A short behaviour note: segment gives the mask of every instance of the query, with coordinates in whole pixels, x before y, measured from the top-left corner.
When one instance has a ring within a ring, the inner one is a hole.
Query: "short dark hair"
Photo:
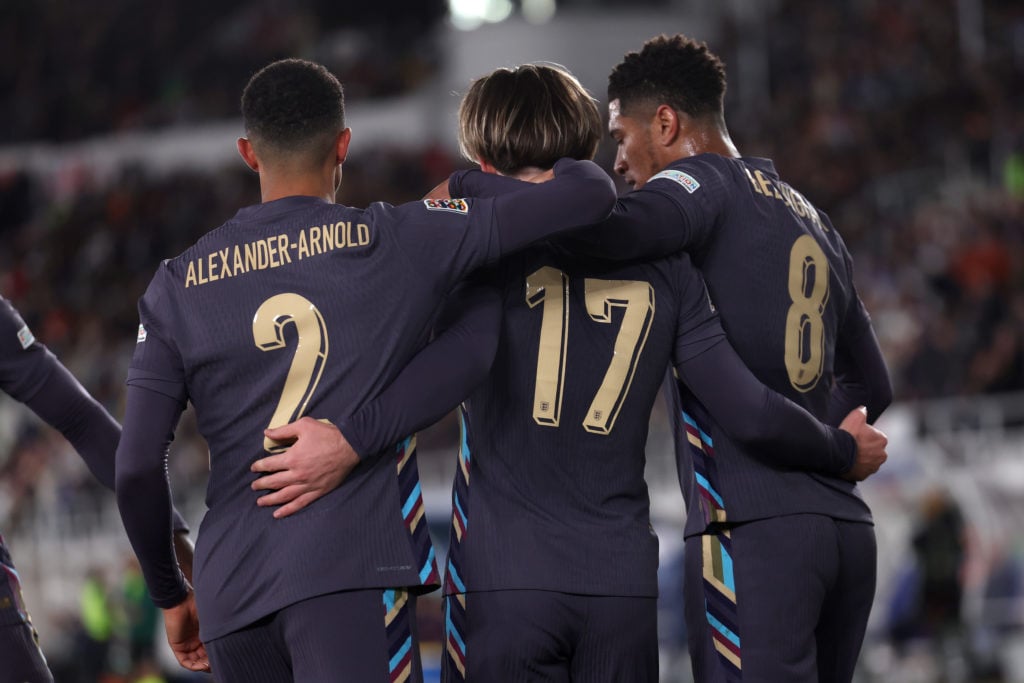
[[[527,167],[551,168],[559,158],[593,159],[602,135],[602,118],[596,102],[574,76],[560,66],[548,64],[527,64],[512,68],[500,68],[474,81],[459,106],[459,144],[463,155],[470,161],[481,159],[493,165],[500,173],[511,174]]]
[[[656,107],[661,104],[667,104],[677,111],[695,118],[710,116],[724,117],[724,99],[727,83],[725,66],[721,59],[711,52],[705,43],[678,34],[673,36],[660,35],[645,42],[640,51],[627,53],[622,62],[613,69],[609,77],[608,90],[608,101],[619,100],[620,111],[627,114],[638,106]]]
[[[331,143],[345,127],[343,87],[337,78],[323,65],[300,59],[282,59],[266,66],[253,75],[242,93],[241,108],[246,134],[257,150],[275,155],[317,154],[328,149]]]

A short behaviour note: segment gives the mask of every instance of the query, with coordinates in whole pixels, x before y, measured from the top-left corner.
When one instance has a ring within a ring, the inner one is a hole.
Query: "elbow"
[[[579,188],[575,194],[579,201],[579,225],[591,225],[601,223],[610,216],[618,201],[614,181],[602,171],[594,176],[579,180]]]
[[[618,200],[614,183],[607,175],[602,181],[597,181],[594,192],[593,213],[588,223],[600,223],[609,217],[614,209]]]
[[[469,357],[465,365],[465,369],[469,379],[468,384],[474,388],[484,381],[488,375],[495,359],[497,350],[497,339],[495,339],[493,344],[489,342],[485,344]]]
[[[891,405],[894,397],[891,383],[887,381],[873,392],[872,398],[868,405],[868,421],[872,423],[881,415],[883,411]]]
[[[752,409],[738,410],[735,414],[738,419],[730,419],[728,426],[725,430],[730,438],[741,446],[750,449],[757,447],[761,442],[770,440],[766,438],[767,425],[760,420],[751,417],[760,414],[758,410],[764,412],[764,408]],[[769,425],[771,421],[766,421]]]
[[[114,481],[114,490],[119,505],[132,499],[135,493],[144,489],[145,483],[155,476],[160,477],[160,471],[153,472],[152,468],[141,467],[126,460],[119,451],[115,466]]]

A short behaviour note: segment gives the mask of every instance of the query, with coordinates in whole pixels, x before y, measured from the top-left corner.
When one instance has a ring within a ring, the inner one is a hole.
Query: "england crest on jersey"
[[[140,323],[138,328],[137,339],[137,344],[140,343],[145,342],[147,337],[147,332],[143,324]]]

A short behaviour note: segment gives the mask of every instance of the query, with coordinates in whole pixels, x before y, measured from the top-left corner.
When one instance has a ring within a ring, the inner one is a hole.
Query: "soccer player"
[[[778,176],[771,160],[741,157],[730,138],[724,118],[725,68],[706,45],[680,35],[653,37],[614,68],[608,80],[609,131],[618,146],[614,169],[636,190],[622,199],[608,222],[573,243],[576,248],[612,258],[652,258],[686,250],[703,273],[729,339],[758,379],[832,425],[855,406],[864,405],[872,423],[893,399],[888,373],[868,316],[854,286],[851,256],[828,217]],[[680,480],[688,506],[686,529],[686,618],[695,679],[707,683],[733,680],[850,682],[874,597],[876,550],[871,515],[853,482],[872,473],[879,463],[858,465],[845,480],[811,468],[777,468],[762,453],[730,439],[719,416],[708,410],[691,386],[681,382],[671,391]]]
[[[399,206],[377,203],[364,210],[334,204],[352,131],[345,127],[342,85],[323,66],[292,58],[270,64],[252,77],[241,96],[245,132],[237,146],[246,163],[259,173],[262,203],[245,208],[176,258],[163,261],[139,304],[141,323],[129,374],[123,437],[117,451],[117,498],[125,526],[155,603],[163,609],[168,639],[181,665],[193,670],[213,668],[220,681],[372,682],[421,679],[414,625],[416,593],[438,586],[439,578],[425,522],[413,450],[408,440],[351,464],[345,482],[310,508],[280,521],[255,503],[250,466],[254,459],[287,446],[265,437],[264,430],[303,416],[348,415],[386,386],[423,343],[444,294],[468,272],[546,235],[603,220],[616,201],[612,181],[594,163],[566,160],[556,163],[552,181],[497,199],[421,201]],[[186,401],[193,403],[199,428],[210,448],[210,481],[196,555],[194,592],[178,570],[169,536],[170,493],[165,471],[166,448]]]
[[[497,356],[487,380],[464,402],[461,445],[453,497],[452,544],[445,578],[445,681],[657,681],[657,540],[651,531],[644,471],[644,449],[650,412],[669,360],[736,442],[779,450],[779,459],[802,458],[837,476],[848,472],[855,461],[856,439],[821,426],[808,413],[758,383],[728,345],[698,272],[682,254],[649,263],[620,264],[579,257],[553,241],[507,258],[484,277],[501,291],[503,318]],[[600,137],[601,119],[595,103],[571,75],[549,65],[529,65],[496,71],[473,83],[460,108],[460,144],[486,173],[456,173],[448,186],[453,195],[469,184],[480,194],[518,190],[520,182],[497,176],[532,177],[562,156],[592,157]],[[457,352],[449,360],[417,358],[383,395],[340,424],[358,452],[374,453],[398,433],[420,426],[437,402],[433,393],[460,358]],[[884,437],[855,412],[845,426],[857,432],[865,457],[884,450]]]
[[[120,435],[120,427],[107,411],[92,397],[50,351],[36,339],[19,314],[7,300],[0,297],[0,389],[29,408],[70,442],[99,481],[112,490],[114,486],[114,455]],[[38,639],[22,596],[19,577],[6,544],[0,535],[0,672],[0,679],[28,683],[52,683],[53,679],[39,646]],[[184,519],[176,516],[174,541],[186,563],[190,562],[191,551]]]

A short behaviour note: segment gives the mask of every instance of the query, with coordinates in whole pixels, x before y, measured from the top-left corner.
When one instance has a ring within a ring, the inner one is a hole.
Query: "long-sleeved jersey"
[[[559,162],[553,182],[494,200],[425,200],[398,206],[377,203],[362,211],[310,197],[290,197],[246,208],[176,258],[163,262],[141,301],[138,343],[130,369],[124,438],[118,450],[117,492],[123,520],[155,601],[162,606],[177,604],[187,589],[176,567],[167,531],[168,488],[164,471],[165,445],[186,400],[194,405],[200,432],[209,444],[211,470],[206,499],[208,510],[198,534],[194,575],[203,639],[214,639],[299,600],[338,590],[404,586],[427,590],[440,580],[426,527],[413,447],[408,440],[365,456],[343,485],[300,513],[279,521],[255,502],[250,463],[285,446],[266,439],[262,430],[308,415],[322,418],[351,413],[378,394],[422,345],[445,294],[466,273],[551,232],[588,224],[607,215],[615,199],[611,181],[593,163]]]

